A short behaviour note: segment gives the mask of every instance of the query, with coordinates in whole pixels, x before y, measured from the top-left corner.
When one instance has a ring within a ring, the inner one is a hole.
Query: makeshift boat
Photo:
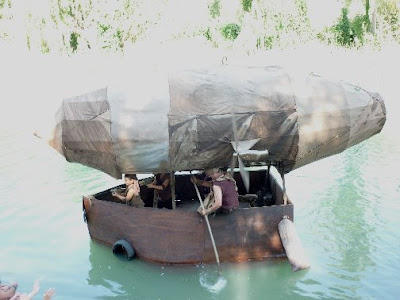
[[[168,74],[132,72],[97,90],[64,99],[56,116],[53,133],[48,143],[69,161],[83,164],[102,171],[116,178],[121,178],[122,174],[200,170],[212,167],[231,165],[232,155],[239,154],[245,166],[280,165],[286,173],[323,158],[339,153],[380,132],[386,120],[386,108],[381,96],[346,82],[336,81],[313,75],[302,77],[294,76],[277,66],[258,67],[217,66],[210,68],[176,70]]]
[[[283,220],[293,220],[293,205],[286,195],[284,175],[298,168],[343,151],[380,132],[386,121],[386,110],[382,96],[345,82],[329,80],[319,76],[296,77],[277,66],[256,67],[228,66],[223,65],[208,68],[178,69],[168,73],[129,72],[130,76],[125,76],[97,90],[64,99],[56,117],[54,131],[48,142],[68,160],[98,169],[116,178],[121,178],[122,174],[172,173],[179,171],[202,170],[212,167],[231,166],[240,170],[237,181],[241,183],[240,195],[256,193],[268,187],[274,198],[274,205],[242,207],[231,215],[210,218],[216,247],[222,261],[238,261],[287,255],[290,261],[287,239],[279,228]],[[83,205],[90,235],[95,240],[118,249],[129,249],[139,257],[154,262],[185,264],[214,261],[217,256],[205,226],[207,219],[200,216],[196,211],[198,203],[188,176],[176,176],[176,208],[172,210],[145,208],[134,208],[115,202],[109,190],[83,198]],[[248,173],[246,167],[275,167],[282,178],[282,185],[277,184],[277,176],[267,175],[261,171]],[[142,187],[142,199],[148,199],[146,189]]]
[[[106,245],[113,247],[116,252],[118,246],[124,247],[125,255],[130,256],[135,253],[138,258],[159,263],[184,264],[191,264],[215,262],[215,256],[205,220],[197,211],[200,204],[188,175],[176,175],[175,187],[176,193],[176,209],[172,210],[153,208],[153,191],[142,186],[141,197],[149,207],[137,208],[124,204],[111,195],[110,189],[91,196],[83,196],[83,206],[85,218],[92,239]],[[276,172],[268,172],[264,170],[250,172],[251,194],[247,193],[239,173],[235,173],[240,197],[240,208],[230,214],[218,216],[210,216],[209,219],[220,260],[224,262],[235,262],[270,258],[285,257],[285,252],[278,230],[278,225],[284,216],[293,221],[293,205],[289,198],[284,204],[282,184]]]

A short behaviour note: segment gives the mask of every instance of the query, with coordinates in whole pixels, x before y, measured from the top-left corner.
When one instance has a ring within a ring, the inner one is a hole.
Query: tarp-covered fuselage
[[[331,81],[318,76],[292,77],[280,67],[254,67],[220,66],[205,69],[186,69],[168,73],[155,73],[138,75],[89,93],[64,100],[57,116],[57,124],[51,143],[68,161],[81,163],[100,170],[118,178],[125,173],[167,172],[230,165],[233,152],[231,142],[235,140],[233,127],[236,126],[237,141],[258,140],[251,150],[268,150],[269,155],[259,160],[245,161],[248,166],[282,162],[285,173],[325,157],[339,153],[381,131],[386,119],[385,105],[379,94],[370,93],[359,87],[340,81]]]

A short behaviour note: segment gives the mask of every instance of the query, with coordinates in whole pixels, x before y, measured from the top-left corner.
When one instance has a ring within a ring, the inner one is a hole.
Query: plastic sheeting
[[[118,83],[96,91],[64,100],[57,115],[57,124],[50,144],[66,157],[68,161],[80,163],[103,171],[117,178],[126,173],[168,172],[230,165],[233,153],[231,142],[235,141],[234,126],[237,134],[237,141],[259,140],[251,150],[268,150],[269,155],[258,161],[245,161],[246,165],[283,164],[285,173],[325,157],[339,153],[381,131],[386,119],[386,111],[381,95],[367,92],[363,89],[344,82],[331,81],[317,76],[310,76],[302,78],[291,76],[279,67],[252,67],[219,66],[212,68],[179,70],[169,74],[142,74],[128,78]]]

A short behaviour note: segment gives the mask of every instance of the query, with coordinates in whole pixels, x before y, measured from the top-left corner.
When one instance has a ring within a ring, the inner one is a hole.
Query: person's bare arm
[[[212,182],[210,181],[201,180],[197,178],[193,175],[192,175],[190,179],[192,182],[199,186],[208,187],[206,188],[211,188],[212,186]]]
[[[55,289],[53,288],[48,289],[46,292],[45,292],[43,296],[43,300],[50,300],[52,297],[53,296],[55,295]]]
[[[135,194],[135,191],[133,189],[129,189],[126,196],[123,196],[116,192],[113,192],[112,194],[113,196],[118,198],[120,201],[124,201],[126,202],[131,200]]]
[[[136,196],[140,195],[140,188],[139,181],[135,180],[133,185],[133,189],[132,187],[134,194],[134,196]]]
[[[32,291],[28,294],[23,293],[25,294],[20,295],[20,300],[29,300],[33,299],[33,298],[38,292],[40,288],[39,281],[40,283],[40,280],[36,280],[33,286],[33,287]]]
[[[147,185],[148,188],[151,188],[161,191],[168,187],[169,183],[170,183],[170,179],[168,178],[166,179],[165,179],[163,183],[161,185],[157,185],[153,183]]]
[[[131,201],[133,197],[137,195],[137,194],[133,188],[129,189],[127,194],[125,198],[125,201],[129,202],[130,201]]]
[[[214,199],[214,201],[210,207],[206,209],[202,210],[202,215],[207,215],[215,211],[222,206],[222,191],[220,187],[215,185],[213,185]]]

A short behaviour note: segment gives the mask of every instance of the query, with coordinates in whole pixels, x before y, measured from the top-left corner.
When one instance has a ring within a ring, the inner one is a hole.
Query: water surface
[[[400,263],[400,182],[399,178],[400,156],[400,136],[397,132],[399,123],[395,115],[398,108],[395,89],[389,89],[396,84],[394,77],[388,76],[378,83],[384,94],[389,112],[387,124],[381,133],[342,153],[294,171],[287,176],[288,193],[295,204],[295,224],[302,243],[311,263],[311,269],[293,273],[287,260],[278,260],[232,264],[222,264],[222,278],[218,278],[216,265],[181,266],[177,267],[152,264],[138,260],[128,262],[115,257],[109,248],[92,241],[82,217],[82,195],[91,194],[121,183],[105,174],[83,166],[66,162],[60,155],[32,135],[31,129],[21,125],[16,114],[0,130],[0,227],[2,232],[0,242],[0,279],[4,282],[18,280],[21,291],[28,291],[36,278],[41,279],[41,291],[54,286],[57,292],[56,299],[400,299]],[[379,69],[382,76],[385,70]]]

